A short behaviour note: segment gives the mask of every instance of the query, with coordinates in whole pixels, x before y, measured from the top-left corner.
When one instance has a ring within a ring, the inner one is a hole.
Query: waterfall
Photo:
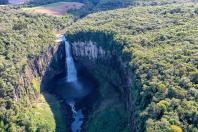
[[[66,39],[65,36],[61,36],[64,38],[62,38],[65,43],[65,51],[66,57],[65,62],[66,60],[65,65],[67,66],[64,66],[68,69],[66,69],[67,73],[66,80],[68,82],[73,82],[77,81],[77,73],[76,69],[72,55],[71,51],[71,47],[69,43]]]
[[[71,51],[71,47],[69,43],[66,39],[64,35],[62,35],[61,38],[62,42],[63,40],[65,44],[65,65],[67,74],[66,75],[66,82],[67,82],[71,83],[77,95],[78,94],[82,92],[82,90],[81,85],[79,81],[77,79],[77,73],[74,61],[72,55]],[[71,128],[72,132],[79,132],[81,131],[81,127],[83,123],[83,120],[84,116],[82,110],[76,110],[75,105],[74,99],[73,101],[67,102],[71,108],[72,112],[72,116],[74,120],[71,125]]]

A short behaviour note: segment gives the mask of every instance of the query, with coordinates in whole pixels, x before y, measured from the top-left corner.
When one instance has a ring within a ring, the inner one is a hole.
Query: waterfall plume
[[[77,81],[77,73],[74,61],[72,55],[71,51],[71,47],[69,43],[66,39],[65,36],[61,36],[63,37],[63,40],[65,44],[65,51],[66,57],[65,61],[66,61],[65,63],[66,67],[65,65],[67,73],[66,76],[66,81],[69,82],[73,82]]]

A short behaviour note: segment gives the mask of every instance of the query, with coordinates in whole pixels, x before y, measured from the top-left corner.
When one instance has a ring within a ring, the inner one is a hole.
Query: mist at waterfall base
[[[67,42],[64,36],[62,36],[62,42],[64,42],[65,46],[65,74],[61,74],[57,76],[53,79],[53,92],[57,95],[62,99],[63,99],[66,105],[69,105],[72,113],[71,127],[71,131],[74,132],[79,132],[82,130],[82,126],[85,120],[86,115],[87,111],[89,111],[91,105],[95,99],[94,91],[96,87],[96,85],[93,79],[83,70],[81,70],[77,72],[75,64],[72,56],[70,44]]]

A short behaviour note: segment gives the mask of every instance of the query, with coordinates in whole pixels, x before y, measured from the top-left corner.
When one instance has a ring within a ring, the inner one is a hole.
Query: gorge
[[[32,0],[31,2],[20,5],[11,4],[5,5],[0,5],[0,124],[0,131],[5,132],[75,132],[79,131],[84,132],[142,132],[146,131],[151,132],[198,132],[198,39],[198,5],[197,0],[78,0],[71,0],[71,2],[82,2],[83,7],[76,10],[66,10],[70,7],[76,9],[72,3],[64,4],[58,0]],[[55,15],[51,12],[44,14],[40,12],[36,13],[33,9],[38,10],[42,8],[57,11],[62,14]],[[7,4],[8,0],[1,0],[0,4]],[[26,0],[18,0],[19,4]],[[59,41],[55,39],[61,34]]]
[[[56,52],[53,56],[49,64],[43,77],[41,85],[43,89],[48,91],[54,94],[64,102],[71,112],[70,117],[66,117],[69,121],[70,131],[75,132],[86,129],[91,121],[94,115],[97,115],[98,112],[102,114],[104,108],[104,111],[111,109],[116,112],[115,114],[126,111],[125,110],[125,106],[127,106],[126,109],[131,109],[128,92],[126,91],[128,86],[121,86],[126,76],[122,79],[120,79],[120,74],[124,74],[124,67],[122,68],[120,60],[110,51],[105,51],[102,47],[98,46],[95,42],[89,41],[82,42],[78,41],[74,42],[70,42],[65,39],[65,36],[61,36],[59,46]],[[125,116],[120,118],[126,122],[130,121],[130,118],[126,118]],[[108,74],[109,70],[115,75]],[[112,69],[106,68],[110,65]],[[124,101],[125,99],[127,103],[125,105]],[[72,54],[74,57],[73,59]]]

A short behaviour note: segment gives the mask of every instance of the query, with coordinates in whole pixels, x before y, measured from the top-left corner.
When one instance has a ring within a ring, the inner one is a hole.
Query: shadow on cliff
[[[67,83],[65,86],[65,77],[66,73],[65,68],[65,49],[64,42],[62,42],[56,50],[53,55],[47,67],[41,82],[41,86],[42,92],[51,109],[53,113],[56,124],[56,130],[57,132],[61,132],[70,131],[70,126],[72,119],[72,114],[70,108],[66,103],[66,98],[70,97],[69,86]],[[98,84],[96,80],[91,75],[85,67],[79,63],[76,63],[76,65],[78,73],[78,79],[84,90],[84,93],[82,93],[83,98],[78,100],[76,103],[77,110],[78,109],[82,108],[83,113],[86,117],[90,113],[92,109],[92,105],[94,104],[97,99],[98,95],[98,91],[97,90]],[[86,93],[85,97],[83,94],[85,94]],[[73,96],[75,95],[70,95]]]
[[[107,59],[106,64],[104,61],[100,62],[101,61],[97,62],[98,72],[99,70],[98,76],[100,76],[100,78],[105,78],[104,81],[110,80],[109,81],[109,83],[114,86],[119,93],[122,93],[122,98],[124,98],[124,102],[126,102],[126,105],[130,114],[129,124],[130,124],[131,131],[144,131],[144,128],[139,128],[139,126],[144,126],[145,122],[145,120],[137,120],[138,118],[142,119],[139,116],[141,112],[142,108],[141,109],[136,105],[140,105],[139,99],[141,101],[141,97],[136,95],[140,95],[141,84],[136,76],[135,71],[134,73],[135,68],[130,66],[129,63],[133,58],[132,54],[130,50],[125,50],[129,46],[126,40],[117,37],[115,33],[113,32],[103,31],[99,31],[89,30],[87,31],[78,31],[74,33],[69,33],[66,35],[67,39],[70,43],[79,42],[89,42],[91,41],[96,43],[98,48],[99,47],[103,47],[101,48],[105,50],[111,52],[111,57],[109,61],[107,56],[106,59]],[[111,70],[115,70],[116,71],[114,75],[112,74]],[[116,86],[120,83],[120,87]],[[105,69],[106,71],[106,76],[105,73]],[[116,79],[116,75],[117,73],[117,77]],[[123,89],[118,89],[121,88]]]
[[[59,98],[54,95],[52,91],[54,87],[54,85],[52,81],[54,77],[60,74],[64,74],[64,59],[65,55],[64,43],[60,43],[59,45],[52,55],[52,57],[50,61],[47,65],[46,71],[45,72],[41,81],[41,93],[44,95],[45,99],[49,105],[53,114],[56,125],[56,130],[54,131],[63,132],[68,131],[69,128],[68,125],[69,124],[67,118],[69,117],[67,113],[68,113],[67,110],[66,105],[63,104]]]

